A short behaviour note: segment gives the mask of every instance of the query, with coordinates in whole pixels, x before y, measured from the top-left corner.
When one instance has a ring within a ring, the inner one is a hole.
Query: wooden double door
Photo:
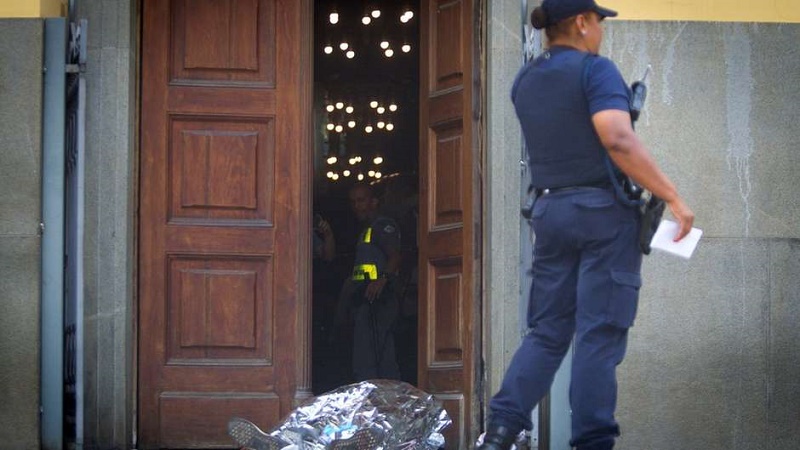
[[[312,130],[312,2],[308,0],[143,0],[138,260],[137,369],[137,448],[226,448],[234,444],[225,432],[231,416],[247,417],[268,430],[310,394],[310,238]],[[442,400],[454,423],[446,432],[447,448],[465,448],[479,431],[481,223],[481,98],[479,25],[483,4],[477,0],[421,1],[420,153],[420,266],[419,386]]]

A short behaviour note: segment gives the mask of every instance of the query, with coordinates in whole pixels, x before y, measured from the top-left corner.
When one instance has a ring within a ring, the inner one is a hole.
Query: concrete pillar
[[[519,210],[520,206],[520,181],[522,177],[520,158],[522,150],[521,132],[509,96],[513,80],[522,63],[522,4],[517,0],[488,1],[488,38],[486,83],[487,87],[486,100],[487,123],[486,130],[486,178],[484,236],[484,261],[486,269],[484,281],[484,307],[483,324],[486,384],[484,394],[487,398],[499,389],[505,369],[519,344],[521,335],[520,298],[520,285],[521,231]]]
[[[135,383],[133,357],[136,348],[133,331],[134,250],[135,146],[135,88],[136,84],[134,44],[137,38],[138,4],[135,0],[79,0],[77,4],[77,19],[88,19],[88,59],[86,69],[87,98],[85,248],[85,336],[85,445],[103,448],[130,448],[133,440],[134,390]]]

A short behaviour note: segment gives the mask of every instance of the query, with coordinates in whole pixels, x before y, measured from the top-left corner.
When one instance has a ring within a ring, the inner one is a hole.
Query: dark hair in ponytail
[[[546,12],[542,6],[537,6],[532,12],[530,17],[532,26],[536,29],[544,29],[548,40],[552,41],[560,36],[567,35],[570,33],[570,27],[576,16],[574,16],[555,22],[551,22]]]
[[[541,29],[545,28],[548,24],[548,18],[546,13],[541,6],[537,6],[532,12],[530,18],[532,26],[536,29]]]

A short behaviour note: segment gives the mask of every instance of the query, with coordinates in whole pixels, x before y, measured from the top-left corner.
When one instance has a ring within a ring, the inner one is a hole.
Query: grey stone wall
[[[800,365],[800,271],[800,187],[796,182],[800,167],[800,135],[798,128],[800,106],[800,54],[796,44],[800,39],[800,25],[758,24],[610,22],[607,27],[603,53],[615,60],[626,79],[638,78],[648,63],[653,65],[648,102],[637,131],[665,172],[672,178],[697,215],[696,224],[705,234],[692,260],[686,261],[659,253],[645,258],[644,283],[636,326],[631,331],[628,355],[618,371],[620,384],[618,415],[623,431],[619,449],[786,450],[800,448],[800,380],[797,369]]]
[[[0,362],[0,448],[37,449],[40,443],[39,435],[40,319],[41,238],[39,232],[41,217],[42,93],[43,41],[43,21],[36,19],[1,19],[0,25],[0,122],[2,129],[0,136]]]
[[[87,448],[131,448],[133,431],[135,371],[134,366],[133,301],[135,256],[134,245],[134,175],[136,166],[134,138],[135,116],[135,56],[132,51],[137,34],[136,0],[79,0],[77,4],[77,19],[88,19],[88,58],[86,70],[87,102],[86,160],[85,321],[85,421],[85,444]]]

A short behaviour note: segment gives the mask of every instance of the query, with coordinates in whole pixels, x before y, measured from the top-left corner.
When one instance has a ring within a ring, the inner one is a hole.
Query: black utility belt
[[[578,190],[587,189],[610,189],[614,186],[608,181],[603,182],[591,183],[558,187],[550,188],[534,188],[534,193],[536,197],[538,197],[550,194],[561,192]]]

